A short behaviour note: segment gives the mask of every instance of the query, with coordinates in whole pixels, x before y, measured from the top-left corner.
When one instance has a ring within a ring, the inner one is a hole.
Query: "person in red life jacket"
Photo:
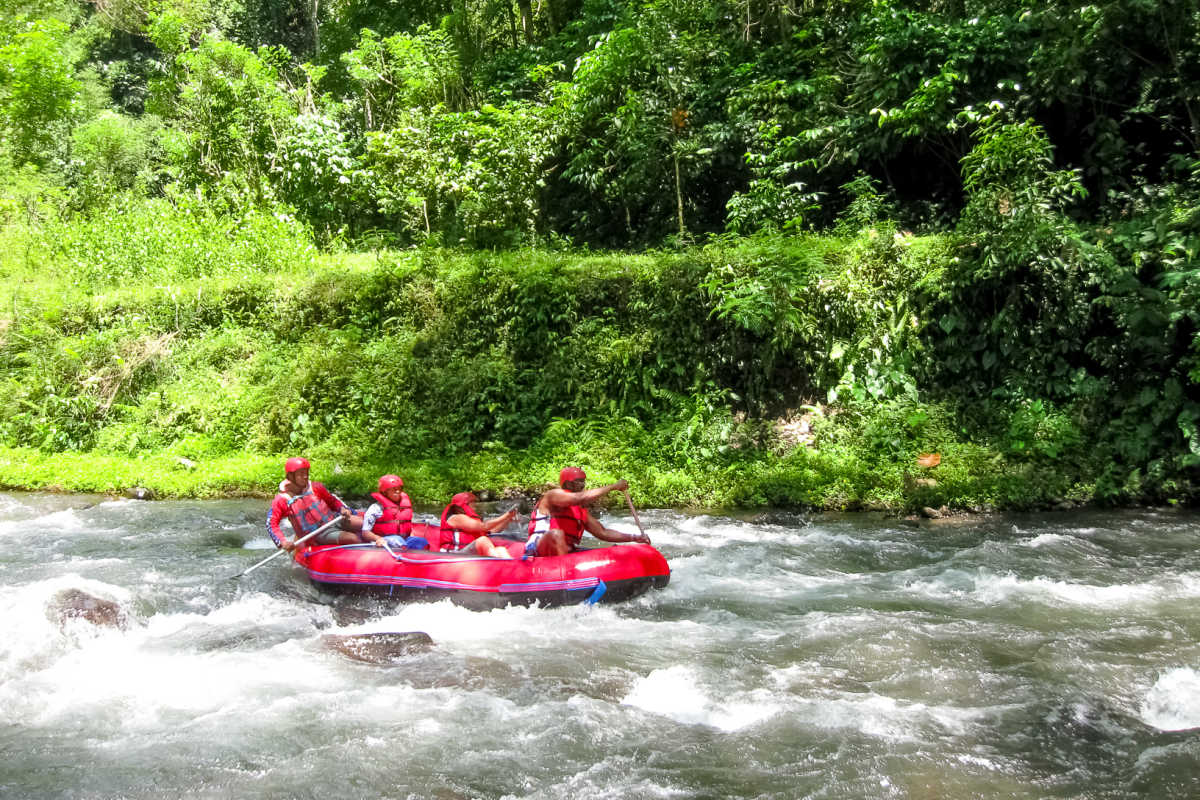
[[[302,457],[293,457],[285,461],[285,480],[280,483],[279,490],[272,503],[267,523],[268,532],[276,545],[290,551],[295,548],[295,541],[339,516],[343,517],[340,525],[331,527],[309,541],[308,544],[352,544],[360,541],[358,533],[362,526],[362,517],[354,514],[341,500],[327,490],[322,483],[309,481],[310,462]],[[286,518],[291,523],[294,538],[289,540],[283,533],[279,524]]]
[[[526,556],[548,556],[563,555],[577,549],[585,531],[602,540],[615,543],[628,542],[650,543],[649,537],[644,534],[629,534],[604,527],[585,507],[609,492],[627,490],[628,482],[623,479],[605,486],[585,490],[586,476],[583,470],[577,467],[566,467],[560,473],[560,488],[548,490],[536,503],[531,514],[525,551]]]
[[[378,491],[371,494],[375,501],[363,514],[362,536],[364,540],[373,542],[377,546],[383,546],[385,539],[389,546],[417,549],[429,549],[428,541],[422,537],[409,535],[412,529],[412,506],[410,498],[403,490],[404,482],[399,476],[389,474],[381,477],[378,483]]]
[[[442,513],[440,527],[441,535],[434,549],[457,553],[477,553],[484,556],[499,558],[512,558],[505,548],[494,544],[486,534],[493,533],[506,527],[516,516],[515,508],[497,517],[484,521],[473,507],[478,498],[471,492],[461,492],[454,495]]]

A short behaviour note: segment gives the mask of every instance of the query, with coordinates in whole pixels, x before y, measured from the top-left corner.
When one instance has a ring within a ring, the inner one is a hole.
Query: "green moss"
[[[922,322],[909,310],[913,295],[936,285],[954,251],[948,238],[871,235],[732,238],[685,250],[636,254],[533,250],[470,253],[438,249],[318,254],[296,226],[259,216],[233,228],[229,220],[149,201],[108,230],[101,220],[80,221],[60,232],[78,251],[27,240],[30,258],[3,260],[8,279],[0,288],[1,486],[115,493],[137,484],[169,497],[272,493],[284,454],[304,452],[321,464],[321,479],[345,492],[364,494],[385,471],[404,475],[415,500],[433,504],[466,487],[531,493],[543,490],[566,462],[584,466],[596,482],[628,477],[641,504],[708,508],[778,506],[908,511],[928,505],[1026,507],[1063,498],[1086,499],[1105,465],[1094,454],[1096,429],[1078,409],[1037,401],[964,406],[949,392],[918,391]],[[805,412],[812,428],[803,444],[781,438],[773,423]],[[941,465],[926,471],[915,462],[926,451],[942,455]],[[1172,496],[1187,497],[1188,487],[1172,484]],[[840,404],[820,405],[833,391]]]

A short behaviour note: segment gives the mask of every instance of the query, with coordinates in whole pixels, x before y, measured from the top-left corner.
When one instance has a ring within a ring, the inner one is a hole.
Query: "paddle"
[[[341,521],[343,517],[339,516],[301,538],[295,541],[295,545],[297,546],[330,528]],[[286,552],[283,548],[279,548],[276,552],[247,569],[230,577],[231,580],[239,578],[246,575],[280,555]]]
[[[645,531],[641,523],[637,512],[633,504],[628,489],[622,490],[630,510],[637,526],[642,536],[646,536]]]

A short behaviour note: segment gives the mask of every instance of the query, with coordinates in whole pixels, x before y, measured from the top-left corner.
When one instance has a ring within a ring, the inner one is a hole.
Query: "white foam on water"
[[[1200,728],[1200,673],[1193,668],[1173,668],[1162,674],[1146,694],[1141,705],[1139,715],[1145,723],[1160,730],[1169,731]]]
[[[675,523],[682,542],[700,542],[719,545],[733,543],[797,542],[801,536],[808,540],[819,539],[829,539],[836,535],[824,530],[813,527],[764,524],[730,518],[699,515],[684,518]],[[850,539],[856,544],[861,544],[862,540]]]
[[[220,628],[235,628],[241,626],[286,626],[309,630],[315,629],[318,625],[327,624],[332,620],[332,612],[326,606],[301,604],[260,592],[253,592],[241,596],[231,603],[211,609],[203,608],[198,612],[158,614],[145,621],[144,628],[148,638],[169,636],[193,626],[204,626]]]
[[[1068,542],[1073,538],[1061,534],[1045,533],[1021,543],[1028,547],[1037,548]]]
[[[752,692],[732,692],[734,699],[722,701],[713,700],[700,685],[698,673],[689,666],[678,665],[656,670],[637,681],[622,703],[687,724],[703,725],[727,732],[737,731],[760,722],[779,712],[780,708],[772,699],[773,693],[760,690]]]
[[[36,531],[39,537],[55,536],[66,534],[81,534],[94,532],[96,529],[92,523],[85,520],[83,516],[75,509],[65,509],[29,519],[7,519],[0,522],[0,537],[11,536],[25,537],[30,536],[32,531]]]
[[[730,519],[702,515],[684,518],[677,523],[679,542],[709,542],[713,543],[752,542],[762,541],[772,537],[760,527]]]
[[[826,697],[799,700],[789,711],[812,726],[833,730],[850,729],[869,736],[898,741],[924,741],[934,736],[963,736],[972,729],[972,724],[991,713],[991,709],[928,704],[903,700],[873,693],[848,693],[842,692]]]
[[[667,590],[675,601],[684,598],[704,598],[704,602],[719,604],[721,596],[735,598],[740,602],[769,604],[773,601],[817,593],[827,595],[843,589],[847,591],[873,579],[870,575],[827,571],[816,575],[802,567],[786,568],[780,563],[756,565],[730,565],[719,551],[707,551],[701,554],[671,559],[672,578]]]
[[[40,669],[70,650],[88,641],[116,635],[112,629],[96,626],[82,619],[68,619],[62,622],[55,616],[53,606],[55,595],[64,590],[75,589],[128,608],[131,594],[123,588],[70,573],[23,586],[0,588],[0,619],[5,620],[5,633],[0,638],[0,686],[10,690],[13,686],[12,681],[17,680],[30,671]]]
[[[32,507],[21,501],[18,497],[8,494],[0,493],[0,515],[6,516],[14,516],[24,513],[29,513],[33,511]]]
[[[649,800],[670,800],[674,798],[695,797],[694,790],[676,786],[649,778],[637,777],[636,773],[646,765],[641,761],[624,756],[607,755],[575,774],[548,786],[542,786],[532,793],[523,795],[507,794],[501,796],[501,800],[558,800],[569,797],[604,798],[635,798]]]
[[[686,653],[720,632],[692,619],[666,621],[623,615],[612,607],[576,605],[549,609],[534,607],[513,606],[487,611],[473,611],[445,600],[434,603],[417,603],[397,606],[393,612],[361,624],[337,631],[346,634],[415,631],[427,632],[440,649],[464,655],[487,656],[507,661],[524,659],[540,651],[556,658],[578,647],[603,648],[607,643],[633,650],[641,648],[664,654]]]
[[[244,542],[243,548],[249,550],[275,550],[276,546],[272,539],[266,535],[262,535],[250,539]]]
[[[1146,604],[1162,598],[1162,587],[1155,584],[1121,584],[1102,586],[1054,580],[1042,577],[1024,579],[1009,574],[998,576],[983,576],[977,583],[976,594],[983,603],[1000,603],[1012,600],[1030,600],[1055,605],[1100,606],[1110,608]]]
[[[47,617],[46,605],[60,588],[78,589],[129,608],[131,594],[125,589],[70,575],[4,592],[0,597],[4,617],[16,622],[0,643],[0,705],[13,722],[39,726],[61,725],[72,719],[102,719],[113,729],[147,730],[160,726],[164,717],[201,715],[258,703],[253,697],[262,692],[288,694],[297,686],[335,685],[338,662],[315,657],[309,652],[317,621],[328,625],[329,610],[252,594],[208,613],[159,614],[147,620],[134,620],[124,629],[97,626],[76,618],[64,626]],[[300,635],[266,650],[244,650],[233,645],[208,652],[195,650],[188,630],[231,632],[280,625]]]
[[[995,761],[983,757],[959,753],[954,757],[958,762],[969,765],[982,767],[990,771],[1000,771],[1004,769],[1004,765]]]
[[[1119,608],[1136,608],[1174,600],[1200,597],[1200,577],[1193,573],[1164,576],[1160,581],[1107,585],[1099,585],[1057,580],[1045,577],[1022,578],[1013,573],[996,574],[981,568],[975,571],[948,570],[931,579],[913,581],[906,588],[924,596],[937,599],[960,601],[969,596],[986,605],[1033,602],[1056,607]]]

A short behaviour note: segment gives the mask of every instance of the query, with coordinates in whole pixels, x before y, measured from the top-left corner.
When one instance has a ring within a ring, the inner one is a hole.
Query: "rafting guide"
[[[645,533],[629,534],[607,528],[592,516],[585,506],[613,491],[626,492],[629,482],[623,479],[611,484],[585,491],[586,474],[580,467],[567,467],[561,470],[559,477],[560,488],[547,491],[536,503],[531,514],[525,553],[531,556],[562,556],[578,549],[585,530],[603,541],[618,543],[635,542],[650,545],[650,539]]]
[[[291,552],[297,544],[282,533],[280,525],[284,518],[289,519],[295,538],[310,534],[341,516],[339,524],[330,526],[315,537],[313,544],[348,544],[360,542],[357,532],[362,530],[363,518],[356,514],[339,498],[328,491],[322,483],[309,481],[310,462],[304,457],[292,457],[285,462],[285,478],[280,484],[269,513],[267,524],[268,532],[276,545]]]

